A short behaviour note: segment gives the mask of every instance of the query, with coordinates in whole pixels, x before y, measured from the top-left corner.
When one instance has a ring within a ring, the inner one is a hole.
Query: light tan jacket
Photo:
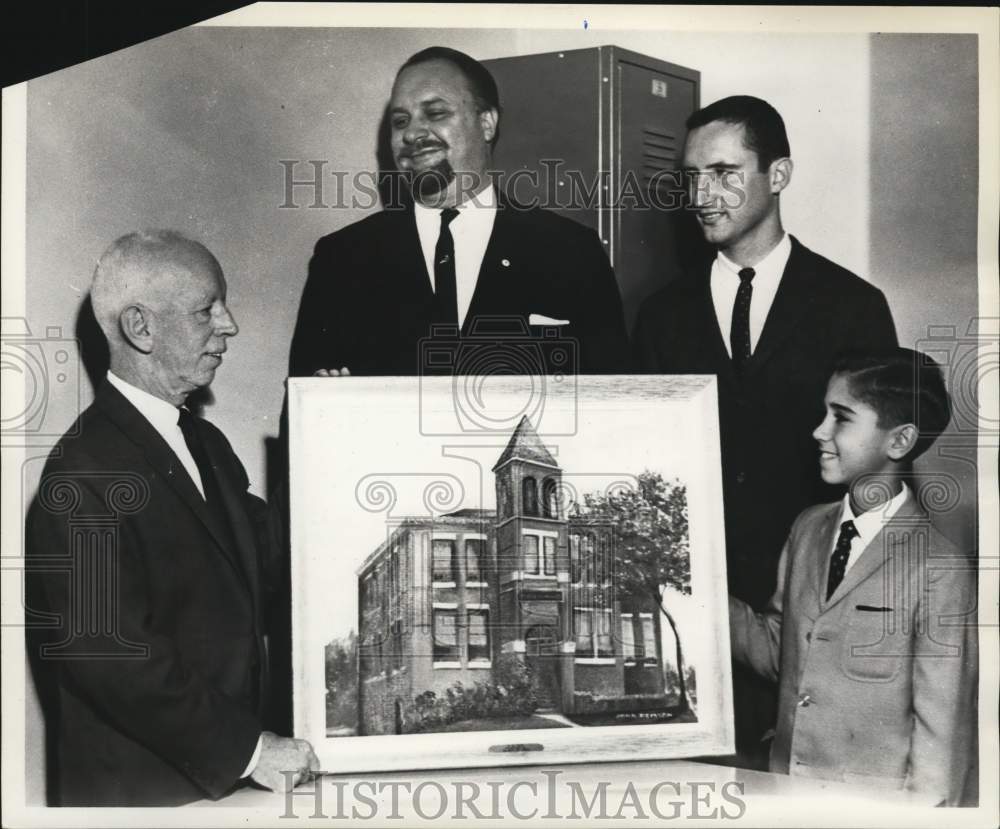
[[[772,771],[924,792],[949,805],[957,805],[976,758],[978,659],[975,566],[936,531],[911,495],[857,559],[829,601],[825,599],[829,560],[842,509],[841,502],[806,509],[795,521],[780,559],[777,588],[764,612],[757,614],[743,602],[730,598],[730,623],[734,658],[779,683],[779,710],[770,763]]]

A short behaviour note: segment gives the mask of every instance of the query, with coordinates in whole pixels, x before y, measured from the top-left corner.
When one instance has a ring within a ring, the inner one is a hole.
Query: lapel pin
[[[505,258],[505,259],[500,260],[503,267],[509,267],[510,265],[510,260]]]

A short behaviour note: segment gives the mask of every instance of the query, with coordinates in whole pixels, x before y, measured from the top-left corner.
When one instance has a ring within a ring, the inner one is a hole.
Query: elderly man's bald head
[[[167,230],[148,230],[128,234],[117,239],[102,255],[95,271],[91,292],[91,299],[96,319],[112,347],[122,339],[119,324],[121,313],[131,305],[142,305],[157,309],[176,292],[179,280],[204,269],[221,277],[221,267],[216,259],[207,248],[175,231]]]

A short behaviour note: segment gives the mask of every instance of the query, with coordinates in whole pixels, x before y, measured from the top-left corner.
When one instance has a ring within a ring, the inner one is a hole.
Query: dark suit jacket
[[[260,625],[261,585],[271,564],[261,553],[263,502],[249,495],[247,475],[222,432],[203,420],[196,421],[207,454],[214,466],[231,528],[227,533],[213,517],[179,460],[151,424],[107,381],[71,433],[79,436],[61,439],[45,466],[37,498],[29,511],[27,542],[30,575],[58,625],[46,636],[50,650],[41,655],[40,665],[56,671],[58,710],[49,712],[49,727],[57,730],[58,759],[56,788],[61,805],[171,805],[222,795],[236,783],[250,759],[262,728],[257,713],[263,679],[263,651]]]
[[[837,498],[838,492],[820,481],[816,444],[811,435],[823,415],[823,400],[833,358],[842,350],[887,348],[897,345],[894,326],[885,298],[879,290],[843,268],[804,247],[793,236],[791,254],[757,346],[740,379],[735,373],[719,328],[710,290],[710,263],[671,284],[647,300],[640,309],[634,336],[635,353],[640,371],[674,374],[717,374],[730,592],[760,610],[773,591],[780,551],[795,516],[808,505]]]
[[[975,563],[963,556],[935,530],[911,495],[854,563],[828,601],[825,597],[830,556],[842,512],[842,502],[810,508],[795,522],[781,558],[776,590],[763,613],[755,613],[741,601],[730,599],[730,623],[734,658],[780,683],[777,731],[771,752],[771,771],[854,782],[887,790],[903,788],[925,793],[948,805],[961,805],[963,791],[974,768],[976,752],[978,653]]]
[[[516,207],[501,201],[462,334],[481,333],[487,343],[508,343],[498,348],[521,348],[531,336],[541,346],[531,349],[527,372],[556,370],[580,373],[614,373],[626,369],[629,358],[620,294],[606,254],[594,231],[549,211]],[[348,367],[356,375],[416,375],[421,373],[421,340],[430,334],[433,296],[411,205],[404,209],[384,210],[320,239],[314,251],[291,348],[289,375],[308,376],[320,368]],[[531,313],[571,322],[560,328],[558,339],[576,342],[570,365],[553,363],[558,340],[537,340],[542,330],[526,328]],[[488,373],[488,361],[458,358],[449,365],[431,366],[430,373]],[[498,332],[485,317],[512,317],[516,324]]]

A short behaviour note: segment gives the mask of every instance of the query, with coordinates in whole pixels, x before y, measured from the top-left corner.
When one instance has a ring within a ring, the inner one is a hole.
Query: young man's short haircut
[[[833,364],[832,375],[845,375],[852,395],[877,412],[879,427],[887,429],[907,423],[915,424],[920,435],[906,460],[913,460],[927,450],[948,425],[951,415],[951,406],[940,365],[926,354],[902,347],[876,352],[856,352],[841,354]]]
[[[716,121],[743,126],[746,146],[758,155],[759,171],[765,171],[775,159],[789,157],[790,149],[784,122],[779,113],[767,101],[751,96],[738,95],[721,99],[693,113],[685,122],[689,131]]]

